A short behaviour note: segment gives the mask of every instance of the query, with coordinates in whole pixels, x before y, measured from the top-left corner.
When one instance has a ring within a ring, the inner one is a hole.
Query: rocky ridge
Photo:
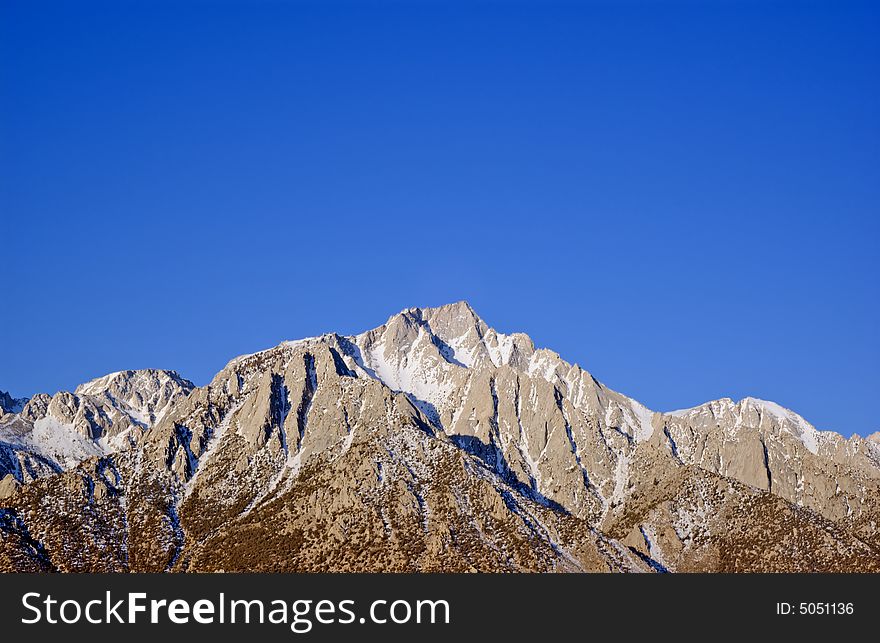
[[[534,344],[524,333],[502,334],[489,327],[465,301],[437,308],[407,308],[377,328],[355,336],[328,335],[291,342],[231,361],[207,386],[198,388],[168,371],[133,371],[110,375],[52,397],[38,396],[0,419],[0,568],[21,570],[206,571],[436,570],[455,571],[875,571],[880,569],[880,443],[817,430],[796,414],[768,401],[723,399],[682,411],[659,413],[601,384],[589,372]]]

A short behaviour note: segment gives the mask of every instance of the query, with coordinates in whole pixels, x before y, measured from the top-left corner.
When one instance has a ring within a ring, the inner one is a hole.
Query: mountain
[[[134,445],[142,433],[162,418],[178,400],[189,394],[195,386],[172,371],[143,370],[113,373],[81,385],[73,392],[60,392],[53,396],[39,394],[30,399],[15,400],[5,408],[8,412],[0,417],[0,498],[10,493],[18,485],[71,468],[91,457],[109,455]]]
[[[20,412],[0,417],[0,518],[0,569],[31,571],[880,571],[880,442],[819,431],[796,414],[768,401],[723,399],[685,410],[662,414],[604,386],[589,373],[519,334],[502,334],[489,327],[465,301],[441,307],[404,310],[379,327],[356,336],[327,335],[290,342],[230,361],[206,387],[195,387],[170,371],[131,371],[107,376],[53,397],[36,395]]]

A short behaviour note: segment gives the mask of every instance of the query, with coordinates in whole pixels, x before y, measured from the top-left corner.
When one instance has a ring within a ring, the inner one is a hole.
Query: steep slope
[[[657,413],[601,384],[586,371],[533,344],[526,335],[497,333],[462,302],[438,308],[404,310],[376,329],[349,338],[333,334],[292,342],[233,360],[205,387],[192,389],[171,374],[109,376],[80,387],[71,398],[30,401],[45,417],[62,418],[75,429],[89,405],[101,407],[113,423],[77,433],[103,447],[99,453],[83,455],[79,464],[21,487],[5,500],[0,565],[7,569],[178,571],[255,570],[454,570],[609,571],[878,570],[880,471],[878,442],[816,431],[800,417],[769,402],[722,400],[672,414]],[[137,447],[116,451],[111,439],[120,439]],[[26,406],[15,422],[35,422]],[[143,435],[131,440],[132,425]]]

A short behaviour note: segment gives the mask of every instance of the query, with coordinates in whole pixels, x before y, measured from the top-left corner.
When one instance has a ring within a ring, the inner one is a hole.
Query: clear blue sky
[[[2,1],[0,18],[0,223],[2,287],[0,388],[21,396],[70,388],[95,376],[123,368],[170,367],[202,385],[232,357],[300,336],[371,329],[402,308],[468,299],[489,324],[503,331],[522,331],[654,409],[669,410],[724,396],[769,398],[798,411],[819,427],[864,434],[880,429],[880,260],[880,11],[875,4],[734,2],[474,3],[119,2]]]

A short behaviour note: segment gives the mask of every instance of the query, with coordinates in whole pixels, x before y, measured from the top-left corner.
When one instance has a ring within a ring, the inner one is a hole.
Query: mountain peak
[[[479,317],[467,300],[459,300],[454,302],[435,307],[426,307],[418,309],[427,314],[445,314],[469,317],[479,319]]]
[[[489,329],[489,325],[484,321],[466,301],[462,300],[457,302],[433,308],[425,308],[420,311],[433,330],[440,336],[447,340],[462,336],[472,331],[477,337],[482,338]]]
[[[481,330],[481,335],[488,329],[488,325],[465,300],[455,302],[435,307],[414,307],[406,309],[398,315],[410,316],[420,322],[424,322],[444,328],[456,329],[466,332],[472,328],[477,328]]]

